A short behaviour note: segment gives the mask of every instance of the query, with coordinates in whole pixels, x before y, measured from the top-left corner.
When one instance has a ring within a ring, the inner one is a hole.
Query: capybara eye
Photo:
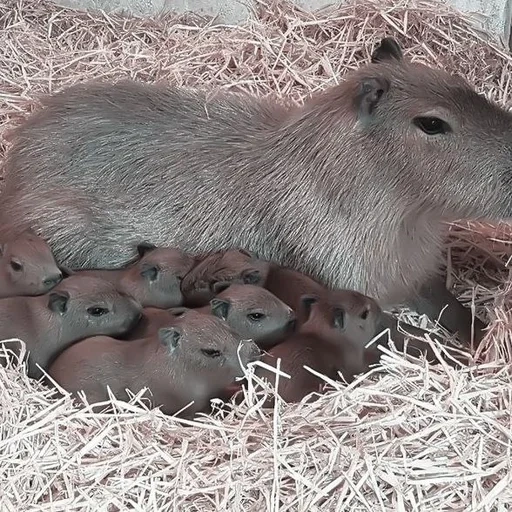
[[[87,313],[92,316],[97,317],[99,317],[109,313],[109,311],[107,308],[99,307],[91,307],[87,309]]]
[[[22,264],[17,261],[13,260],[11,260],[10,265],[12,269],[16,272],[20,272],[24,269],[23,268]]]
[[[208,357],[215,358],[217,358],[221,356],[222,355],[221,351],[214,349],[201,349],[201,352]]]
[[[255,322],[263,320],[265,318],[265,314],[259,312],[255,312],[247,315],[247,316],[251,321],[255,321]]]
[[[450,132],[451,130],[450,126],[444,121],[436,117],[416,117],[413,121],[414,124],[427,134],[430,135],[444,134]]]
[[[146,278],[150,280],[151,281],[155,281],[158,275],[158,268],[154,266],[143,269],[140,273],[142,275],[141,276]]]
[[[369,314],[369,309],[367,308],[361,313],[360,317],[361,319],[366,320],[368,318]]]

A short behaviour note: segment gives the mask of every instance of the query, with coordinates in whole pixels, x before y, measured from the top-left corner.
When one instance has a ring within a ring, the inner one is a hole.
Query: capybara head
[[[380,190],[382,198],[396,197],[397,209],[437,214],[447,218],[478,217],[506,217],[512,215],[512,115],[477,93],[464,78],[405,59],[397,42],[391,38],[385,38],[374,51],[370,64],[347,76],[346,82],[328,90],[312,101],[304,114],[304,122],[313,123],[315,116],[325,124],[325,139],[334,142],[328,145],[331,159],[347,158],[347,149],[354,139],[361,151],[355,156],[358,166],[365,174],[366,184],[372,178],[374,190]],[[341,117],[355,127],[347,137],[347,124],[339,123]],[[339,155],[332,153],[337,146],[333,136],[339,138]],[[411,231],[410,236],[413,242],[415,234]],[[360,186],[355,181],[351,187]]]
[[[18,237],[0,244],[0,297],[19,296],[36,296],[46,293],[58,284],[63,278],[49,246],[43,239],[31,231],[26,231]]]
[[[75,274],[65,279],[48,294],[48,307],[53,317],[57,317],[63,337],[70,339],[79,339],[99,335],[114,336],[124,334],[134,327],[141,318],[142,308],[130,295],[119,292],[113,284],[98,277]]]
[[[182,289],[186,305],[193,307],[205,306],[217,293],[217,288],[222,287],[227,283],[263,286],[267,278],[270,267],[269,263],[256,257],[247,250],[234,250],[221,251],[207,255],[186,275],[182,282]]]
[[[167,347],[170,355],[176,358],[176,363],[184,373],[192,373],[195,379],[208,382],[215,388],[223,388],[233,382],[235,378],[244,376],[243,367],[260,357],[260,351],[255,343],[251,340],[245,340],[224,322],[214,316],[206,315],[191,309],[178,308],[169,310],[175,315],[169,326],[159,330],[160,341]]]
[[[293,310],[265,288],[253,285],[225,284],[221,287],[217,287],[218,295],[210,301],[211,313],[224,321],[244,338],[251,339],[262,348],[268,348],[293,329],[295,325],[295,314]]]
[[[301,299],[303,308],[308,319],[303,327],[304,331],[309,330],[320,333],[323,338],[338,346],[343,360],[344,374],[350,376],[366,370],[369,362],[374,360],[374,347],[365,348],[368,343],[378,334],[383,312],[375,300],[358,292],[350,290],[332,290],[320,298],[313,295],[304,295]]]
[[[191,270],[194,264],[194,259],[179,249],[162,247],[157,247],[150,243],[140,243],[137,247],[139,259],[132,265],[126,269],[121,280],[122,289],[129,293],[145,307],[152,307],[165,309],[181,305],[183,301],[181,290],[181,283],[186,274]]]

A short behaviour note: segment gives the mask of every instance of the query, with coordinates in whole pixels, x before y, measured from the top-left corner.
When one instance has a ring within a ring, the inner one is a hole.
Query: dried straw
[[[33,510],[324,511],[440,511],[502,511],[512,509],[510,446],[512,381],[509,370],[511,351],[508,262],[512,254],[510,227],[461,222],[452,226],[446,261],[459,296],[492,322],[480,367],[456,372],[445,365],[431,366],[388,350],[383,359],[383,371],[374,370],[349,387],[334,383],[330,392],[312,404],[278,405],[275,413],[263,411],[252,389],[221,418],[220,412],[193,422],[179,422],[156,411],[148,411],[136,396],[130,404],[115,403],[116,415],[99,415],[73,405],[68,397],[58,399],[47,389],[28,380],[16,365],[0,369],[0,508],[7,511]],[[357,1],[349,6],[326,9],[313,14],[281,1],[258,2],[252,18],[241,27],[214,26],[195,16],[142,19],[65,10],[45,0],[0,0],[0,159],[8,145],[8,129],[32,108],[38,96],[93,77],[116,79],[128,76],[146,81],[169,80],[179,85],[244,89],[259,94],[287,95],[298,103],[309,93],[334,83],[368,57],[374,43],[386,33],[398,37],[410,57],[464,74],[481,91],[508,107],[512,60],[502,49],[489,43],[471,24],[442,4],[426,2]],[[405,318],[424,322],[404,311]]]

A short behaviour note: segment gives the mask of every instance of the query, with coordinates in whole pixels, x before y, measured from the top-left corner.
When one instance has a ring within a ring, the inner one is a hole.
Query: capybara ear
[[[143,258],[142,257],[149,252],[154,250],[158,247],[157,246],[151,243],[147,242],[142,242],[137,245],[137,250],[139,257]]]
[[[231,306],[230,302],[223,299],[215,298],[210,301],[211,311],[213,315],[225,321],[228,316],[229,310]]]
[[[343,309],[339,308],[335,308],[333,311],[333,325],[336,329],[343,330],[345,327],[345,312]]]
[[[48,306],[51,311],[61,314],[65,313],[67,311],[67,307],[70,296],[68,292],[62,291],[56,292],[49,292]]]
[[[403,53],[398,43],[394,38],[390,37],[386,37],[381,40],[379,45],[375,48],[371,56],[371,62],[376,63],[384,61],[392,61],[390,60],[403,61]]]
[[[231,283],[232,282],[226,281],[217,281],[219,282],[214,282],[211,287],[212,292],[216,294],[218,294],[224,291],[230,287]]]
[[[182,333],[180,329],[176,327],[167,327],[159,329],[158,334],[159,339],[162,344],[169,349],[170,352],[174,351],[179,345],[182,335]]]
[[[238,250],[240,253],[245,255],[252,259],[257,259],[256,254],[252,252],[245,249],[238,249]]]
[[[172,316],[179,317],[183,315],[189,308],[182,306],[178,306],[176,307],[175,307],[167,309],[167,310]]]
[[[75,272],[67,267],[60,265],[59,266],[59,270],[61,271],[63,278],[67,278],[74,274]]]
[[[314,295],[308,294],[300,296],[300,300],[301,306],[306,316],[309,317],[311,310],[311,306],[316,303],[318,302],[318,297]]]
[[[259,270],[254,269],[250,269],[248,270],[244,270],[241,275],[242,276],[242,280],[244,284],[258,285],[261,281],[261,274]]]
[[[371,116],[373,113],[375,108],[382,97],[390,88],[390,81],[382,77],[369,77],[363,79],[360,84],[360,90],[358,96],[357,94],[356,102],[358,106],[359,116],[363,118]]]

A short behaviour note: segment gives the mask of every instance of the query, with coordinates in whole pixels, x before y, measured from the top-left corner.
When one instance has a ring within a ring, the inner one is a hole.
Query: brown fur
[[[278,358],[281,358],[280,369],[292,377],[290,379],[280,376],[278,394],[287,402],[297,402],[312,392],[319,392],[325,382],[304,368],[304,364],[333,380],[338,379],[339,371],[348,382],[352,380],[354,376],[367,370],[370,364],[378,360],[373,348],[366,349],[365,345],[377,334],[382,312],[374,300],[359,293],[347,290],[336,290],[319,300],[305,295],[302,300],[304,312],[308,318],[298,332],[273,348],[262,357],[262,362],[276,367]],[[257,367],[256,374],[275,384],[275,375],[270,371]]]
[[[33,232],[29,230],[24,232],[19,236],[13,239],[5,240],[0,244],[0,298],[19,296],[37,296],[48,292],[62,280],[62,274],[47,243]]]
[[[108,399],[107,386],[111,388],[117,398],[127,400],[126,388],[136,393],[146,387],[151,391],[148,395],[152,407],[161,406],[162,412],[173,415],[194,399],[194,403],[182,416],[190,416],[199,411],[208,412],[210,399],[222,395],[223,391],[238,377],[243,377],[243,367],[259,357],[259,350],[253,342],[245,341],[216,317],[204,315],[192,310],[186,310],[179,316],[174,317],[172,324],[158,331],[156,335],[127,343],[112,338],[100,337],[89,338],[71,346],[52,364],[49,373],[63,388],[72,393],[84,391],[89,402],[96,403]],[[210,351],[208,356],[203,350]]]
[[[113,283],[117,289],[134,297],[143,307],[166,308],[176,307],[182,305],[183,297],[181,290],[181,282],[185,276],[192,268],[194,264],[194,259],[178,249],[159,247],[146,243],[138,245],[138,257],[136,261],[125,268],[105,270],[94,270],[66,271],[80,275],[96,276]]]
[[[0,300],[0,340],[15,338],[23,340],[27,346],[28,358],[28,373],[30,377],[39,378],[42,374],[37,365],[45,370],[54,358],[71,344],[89,336],[100,335],[120,335],[129,331],[138,321],[141,315],[141,307],[132,297],[118,292],[112,284],[97,277],[76,275],[66,278],[48,294],[35,297],[15,297]],[[4,343],[5,347],[19,354],[19,343]]]

